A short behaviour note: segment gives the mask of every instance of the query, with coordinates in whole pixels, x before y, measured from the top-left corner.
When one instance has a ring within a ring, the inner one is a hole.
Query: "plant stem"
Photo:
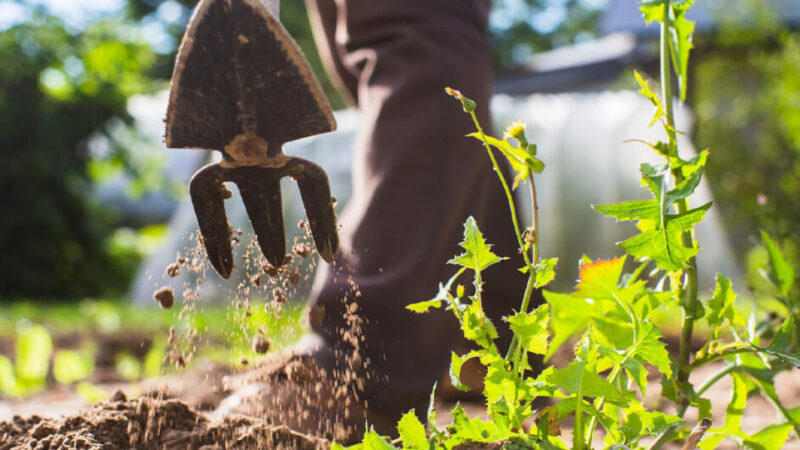
[[[475,113],[471,112],[469,113],[480,136],[484,146],[491,160],[494,169],[502,185],[505,192],[510,209],[512,221],[520,249],[524,249],[524,243],[518,221],[513,195],[503,175],[499,165],[493,153]],[[530,259],[526,253],[522,252],[527,267],[531,265]]]
[[[528,278],[520,308],[520,312],[526,313],[529,309],[535,282],[535,268],[539,262],[539,229],[538,206],[538,199],[533,175],[531,174],[528,179],[531,192],[533,240],[532,249],[533,262],[526,261],[528,269]],[[518,370],[520,364],[517,349],[518,342],[516,334],[514,335],[508,349],[505,359],[507,360],[514,355],[513,359],[514,367]],[[526,256],[524,250],[522,255]]]
[[[529,177],[529,182],[531,194],[532,216],[534,238],[533,239],[533,257],[532,262],[533,266],[537,266],[539,259],[539,233],[538,200],[533,173]],[[523,304],[522,311],[526,311],[527,304]]]
[[[718,381],[727,375],[736,370],[738,366],[736,364],[732,364],[728,363],[719,370],[713,374],[702,383],[698,388],[696,392],[698,396],[702,395],[706,391]]]
[[[660,51],[662,98],[665,107],[666,129],[669,140],[670,157],[678,157],[677,134],[675,127],[671,77],[672,73],[669,40],[672,27],[671,10],[670,0],[664,2],[664,8],[660,40],[661,47]],[[682,303],[683,311],[683,320],[677,367],[677,382],[687,382],[691,370],[687,370],[689,365],[689,354],[693,331],[695,310],[698,299],[697,284],[697,271],[696,258],[692,256],[686,269],[686,282],[683,290],[684,298]],[[686,198],[677,202],[678,214],[688,212],[688,202]],[[684,245],[691,248],[694,244],[693,232],[688,232],[683,235]],[[677,185],[683,180],[683,173],[678,169],[671,171]],[[687,399],[683,399],[684,404]]]
[[[704,381],[697,391],[697,396],[701,395],[706,391],[714,384],[725,376],[741,367],[734,364],[728,364]],[[672,438],[672,432],[681,424],[673,424],[664,430],[648,448],[648,450],[654,450],[658,449]],[[688,409],[688,403],[677,406],[676,416],[682,417]]]
[[[583,414],[581,408],[582,397],[579,395],[577,399],[577,404],[575,414],[574,426],[573,433],[573,450],[581,450],[584,448],[583,431]]]
[[[523,312],[527,312],[532,294],[535,277],[535,273],[531,260],[526,251],[524,251],[525,245],[519,225],[514,198],[512,193],[496,159],[492,151],[489,143],[475,113],[470,111],[470,115],[479,134],[492,163],[494,170],[499,178],[505,192],[510,210],[515,233],[517,238],[519,247],[528,270],[528,278],[520,309]],[[531,187],[533,208],[534,234],[534,259],[538,264],[538,205],[536,197],[536,193],[532,175],[529,178]],[[519,374],[519,364],[518,359],[514,357],[516,353],[516,348],[518,344],[516,335],[514,335],[505,356],[505,360],[512,363],[515,372]]]
[[[625,363],[634,353],[630,348],[626,353],[622,360],[617,364],[614,367],[607,380],[609,383],[614,384],[617,380],[618,375],[622,372],[622,368]],[[592,448],[592,442],[594,433],[597,423],[597,417],[593,416],[590,420],[586,436],[586,444],[587,448]],[[604,395],[597,400],[596,410],[601,411],[604,406],[606,398]],[[636,345],[635,337],[633,346]]]

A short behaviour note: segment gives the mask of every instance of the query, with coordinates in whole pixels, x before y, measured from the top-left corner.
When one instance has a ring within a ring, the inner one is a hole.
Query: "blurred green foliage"
[[[715,52],[706,52],[698,59],[694,95],[697,117],[695,138],[698,148],[710,147],[713,155],[709,160],[707,171],[716,202],[730,236],[736,248],[742,250],[750,247],[752,237],[762,228],[778,238],[800,241],[800,130],[800,34],[783,31],[774,23],[759,31],[721,33],[714,44]]]
[[[109,249],[108,238],[112,234],[111,216],[91,201],[87,164],[89,157],[87,138],[94,133],[102,133],[107,122],[112,118],[129,121],[125,104],[131,95],[153,91],[154,83],[148,72],[154,61],[153,50],[123,23],[111,18],[93,23],[78,33],[72,32],[59,20],[39,8],[28,21],[0,32],[0,147],[0,192],[4,193],[1,207],[3,219],[0,223],[0,297],[24,296],[58,298],[118,293],[127,287],[135,255],[116,254]]]
[[[282,306],[279,313],[264,308],[261,300],[247,309],[230,305],[214,306],[183,311],[157,309],[121,301],[83,301],[78,303],[63,303],[47,305],[31,302],[14,302],[0,306],[0,343],[14,345],[0,345],[0,396],[26,396],[45,388],[53,382],[65,385],[75,384],[76,392],[90,402],[107,399],[107,394],[89,382],[95,370],[108,336],[133,336],[132,345],[138,346],[135,339],[153,338],[144,354],[134,355],[131,349],[120,349],[113,359],[113,368],[121,379],[131,381],[157,376],[170,367],[164,361],[168,350],[167,337],[173,327],[177,336],[170,349],[196,346],[193,361],[213,361],[235,366],[242,364],[243,359],[254,362],[269,355],[258,354],[252,350],[252,338],[262,332],[271,342],[271,351],[278,352],[297,341],[306,332],[304,303],[295,302]],[[202,336],[203,346],[197,346],[197,341],[185,338],[191,335]],[[61,348],[61,343],[67,343],[71,347]]]
[[[511,69],[525,61],[529,57],[537,53],[558,47],[573,44],[580,40],[590,39],[597,35],[596,24],[607,1],[565,0],[495,0],[491,24],[493,39],[493,57],[496,68],[500,71]]]

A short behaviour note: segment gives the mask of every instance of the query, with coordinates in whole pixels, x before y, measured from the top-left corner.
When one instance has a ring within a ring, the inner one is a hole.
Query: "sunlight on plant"
[[[641,179],[651,198],[593,207],[599,212],[622,221],[636,221],[638,234],[618,244],[628,255],[607,260],[584,257],[580,262],[580,279],[572,293],[543,292],[546,302],[530,310],[532,290],[543,288],[553,279],[557,259],[539,259],[538,209],[534,175],[543,172],[544,164],[536,158],[536,146],[527,141],[522,122],[509,125],[502,140],[485,134],[474,113],[477,104],[455,89],[447,88],[447,94],[457,99],[475,124],[476,132],[468,136],[481,140],[506,194],[524,267],[518,269],[529,276],[519,309],[503,318],[513,331],[513,341],[504,355],[495,343],[498,332],[483,310],[483,270],[509,259],[493,252],[472,216],[465,221],[461,254],[448,261],[459,268],[432,299],[407,306],[419,314],[441,307],[453,313],[465,337],[477,348],[463,355],[451,354],[450,374],[454,387],[467,390],[459,378],[465,361],[476,358],[487,369],[483,389],[488,420],[468,417],[459,404],[453,411],[453,424],[443,429],[436,428],[432,397],[426,425],[420,421],[418,411],[409,411],[398,423],[399,438],[391,441],[369,430],[355,449],[452,448],[462,444],[504,442],[504,448],[574,448],[657,449],[672,441],[711,450],[728,438],[740,447],[774,449],[782,447],[792,432],[800,438],[800,407],[789,411],[777,396],[773,380],[779,372],[800,368],[797,322],[800,312],[796,265],[769,235],[761,233],[766,256],[760,272],[764,281],[757,298],[773,298],[750,307],[741,307],[729,277],[717,273],[715,290],[704,300],[698,294],[696,256],[700,248],[693,232],[712,204],[691,207],[691,198],[702,179],[709,151],[684,160],[679,150],[675,125],[672,75],[678,80],[678,98],[684,99],[694,24],[685,17],[693,0],[642,0],[639,5],[646,21],[661,23],[661,79],[660,94],[638,73],[634,74],[641,93],[656,108],[650,125],[661,124],[668,140],[646,144],[664,159],[661,164],[641,164]],[[739,426],[749,395],[760,394],[772,405],[781,421],[748,436]],[[724,424],[711,424],[711,402],[703,396],[711,386],[728,377],[734,383]],[[531,370],[531,355],[551,356],[568,342],[576,342],[571,362],[564,368],[549,367],[536,374]],[[661,396],[674,405],[675,414],[651,410],[642,401],[648,389],[648,373],[657,373],[661,380]],[[525,182],[532,192],[533,211],[532,224],[525,229],[519,225],[512,191]],[[663,340],[665,316],[681,316],[678,356],[670,355]],[[720,369],[697,385],[689,382],[691,372],[715,362]],[[504,155],[516,175],[511,186],[503,176],[494,152]],[[689,346],[696,328],[708,333],[703,346],[696,352]],[[570,446],[562,438],[561,424],[569,418],[572,423]],[[553,405],[536,411],[533,406],[536,398],[548,397]],[[697,410],[698,427],[684,419],[690,408]],[[471,274],[471,287],[458,282]],[[603,443],[595,442],[602,428]]]

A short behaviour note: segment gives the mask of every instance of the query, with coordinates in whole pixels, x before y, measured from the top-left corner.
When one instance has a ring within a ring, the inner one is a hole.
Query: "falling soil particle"
[[[272,265],[268,263],[265,263],[263,267],[265,274],[271,277],[275,277],[279,275],[281,273],[281,269]]]
[[[293,246],[293,252],[298,256],[302,258],[304,258],[308,256],[311,252],[311,248],[307,245],[303,243],[298,243]]]
[[[285,286],[289,287],[287,286],[293,285],[299,283],[301,276],[300,272],[296,271],[291,271],[293,272],[288,272],[287,277],[285,281]]]
[[[273,296],[276,302],[280,304],[282,304],[286,302],[288,298],[286,293],[283,289],[279,288],[275,288],[273,291]]]
[[[171,308],[174,303],[174,294],[172,289],[168,287],[161,287],[153,294],[153,298],[157,301],[162,308],[167,309]]]
[[[260,287],[261,285],[261,281],[260,274],[255,274],[251,277],[251,281],[256,287]]]
[[[54,419],[32,416],[26,419],[16,415],[12,420],[0,423],[0,449],[34,449],[77,448],[85,449],[118,448],[154,449],[192,448],[208,450],[230,448],[319,449],[328,448],[331,444],[319,438],[299,434],[284,426],[273,426],[253,418],[238,416],[227,417],[223,420],[212,422],[206,417],[178,400],[161,400],[146,398],[125,400],[119,397],[119,401],[104,402],[73,416]]]
[[[256,353],[263,354],[269,351],[270,347],[270,342],[262,336],[257,336],[253,342],[253,349]]]
[[[181,271],[179,263],[171,263],[168,267],[167,265],[166,271],[167,275],[174,278],[175,277],[179,275],[180,275]]]

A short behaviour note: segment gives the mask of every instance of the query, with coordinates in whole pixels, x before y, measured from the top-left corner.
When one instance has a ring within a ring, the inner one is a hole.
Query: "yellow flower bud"
[[[520,141],[521,142],[527,142],[525,135],[526,124],[521,121],[515,121],[507,126],[504,132],[504,136],[507,138],[511,137]]]

